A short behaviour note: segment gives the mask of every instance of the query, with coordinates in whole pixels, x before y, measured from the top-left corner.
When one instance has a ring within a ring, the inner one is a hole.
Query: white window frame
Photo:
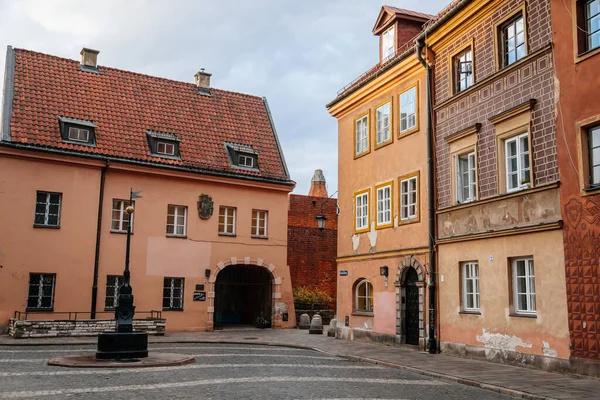
[[[506,67],[515,63],[527,56],[527,44],[525,19],[523,14],[520,13],[502,27],[502,48],[503,66]],[[510,62],[509,54],[514,52],[515,59]],[[515,48],[509,51],[508,45],[511,41],[514,47]],[[519,58],[518,48],[523,48],[523,52]],[[522,31],[518,31],[519,20],[522,27]],[[509,37],[512,28],[514,35]],[[522,41],[519,41],[519,35],[522,35]]]
[[[187,228],[187,206],[169,204],[168,207],[166,228],[167,236],[174,237],[185,237]],[[172,216],[173,218],[173,224],[169,224],[168,218]],[[183,216],[183,224],[180,224],[178,221],[181,216]],[[182,232],[178,233],[179,228],[182,228]],[[172,227],[172,232],[168,232],[170,227]],[[173,211],[171,214],[170,209],[173,206]]]
[[[392,104],[390,100],[376,108],[375,114],[376,122],[376,145],[379,145],[391,141],[391,118]]]
[[[419,211],[418,196],[419,187],[418,176],[412,176],[407,178],[400,181],[401,214],[401,220],[407,220],[416,219]],[[414,190],[410,188],[411,181],[415,181]],[[415,212],[411,213],[411,209],[414,205],[414,211]],[[414,196],[414,201],[411,201],[411,195]]]
[[[264,210],[252,210],[252,224],[251,228],[252,230],[251,237],[266,238],[267,236],[267,227],[268,211]],[[264,230],[264,234],[260,234],[261,228]]]
[[[392,224],[392,184],[390,184],[376,188],[376,193],[377,205],[376,212],[377,210],[376,227],[388,226]],[[387,197],[384,196],[387,194]]]
[[[454,68],[456,69],[454,78],[455,80],[455,93],[459,93],[466,90],[473,85],[473,50],[471,46],[455,57]],[[461,65],[470,65],[470,71],[466,72],[462,70]]]
[[[531,173],[530,150],[529,137],[529,133],[528,132],[515,136],[505,140],[505,156],[506,190],[508,192],[513,192],[531,187],[531,182],[532,178]],[[516,156],[509,156],[509,146],[511,142],[516,142]],[[517,160],[517,171],[510,171],[510,160],[515,157]],[[518,183],[516,187],[511,187],[511,181],[510,176],[515,173],[517,173]],[[525,179],[525,172],[529,171],[529,182],[523,183]],[[522,146],[523,138],[527,144],[527,151],[523,151]],[[527,159],[528,168],[523,167],[523,159],[524,155]]]
[[[358,156],[365,153],[369,151],[369,115],[365,113],[365,115],[355,120],[355,155]]]
[[[355,195],[355,230],[358,231],[369,230],[369,192],[362,192],[362,193]]]
[[[54,299],[56,280],[56,274],[48,273],[45,274],[41,273],[29,273],[29,279],[28,286],[27,309],[53,309],[54,303]],[[51,293],[50,296],[43,296],[43,282],[45,276],[50,276],[52,279]],[[38,293],[35,297],[30,294],[32,285],[32,276],[34,276],[39,274],[39,278],[38,282],[33,283],[38,289]],[[42,301],[44,297],[50,297],[51,301],[49,306],[46,307],[42,306]],[[37,301],[36,306],[29,306],[29,299],[37,297]]]
[[[238,155],[238,165],[243,167],[252,168],[254,167],[254,161],[253,157],[245,155]]]
[[[470,152],[457,155],[456,158],[456,199],[458,203],[468,203],[476,200],[477,196],[476,168],[475,163],[475,151],[470,151]],[[464,159],[466,156],[467,168],[466,172],[462,168],[461,159]],[[464,188],[468,188],[469,195],[465,198],[464,194]],[[465,173],[467,177],[465,183]]]
[[[115,309],[118,303],[119,288],[123,285],[124,281],[124,277],[121,275],[107,275],[106,287],[105,302],[105,310],[110,310]],[[109,285],[109,279],[115,278],[115,285]],[[108,305],[108,299],[112,299],[112,305]]]
[[[163,141],[157,141],[157,154],[165,155],[170,156],[174,156],[175,154],[175,145],[176,144]],[[161,145],[163,146],[163,150],[161,150]]]
[[[361,313],[373,313],[374,307],[370,304],[373,300],[373,286],[371,282],[367,279],[363,279],[356,285],[355,292],[355,311]],[[365,309],[359,309],[359,299],[364,297],[365,301]],[[365,296],[360,296],[359,292],[362,285],[366,285],[365,292]]]
[[[60,221],[62,205],[62,194],[54,192],[36,191],[36,204],[34,212],[34,225],[37,226],[60,227]],[[50,205],[57,205],[57,210],[56,214],[50,214]],[[37,208],[38,204],[44,205],[44,213],[37,212]],[[56,224],[49,223],[50,217],[52,216],[56,216]],[[45,199],[43,203],[38,201],[38,195],[45,195]],[[36,222],[37,216],[44,216],[44,222]],[[58,196],[58,202],[51,202],[53,196]]]
[[[589,170],[589,183],[592,188],[596,188],[600,187],[600,125],[596,125],[587,129],[588,139],[588,148]]]
[[[111,232],[120,233],[127,233],[127,228],[124,227],[128,221],[129,216],[126,209],[129,205],[129,200],[113,199],[113,203],[111,217]],[[131,232],[133,232],[133,226],[134,214],[131,214]],[[118,219],[114,219],[114,213],[116,212],[120,213]],[[117,204],[117,208],[115,208],[115,203]],[[134,201],[132,205],[136,204]],[[116,222],[116,227],[114,226]]]
[[[72,141],[88,143],[89,141],[90,133],[88,129],[84,129],[75,127],[69,127],[68,134],[68,140]],[[86,134],[85,135],[85,139],[81,139],[82,133]]]
[[[219,224],[218,234],[221,235],[236,236],[236,218],[237,210],[235,207],[225,206],[221,206],[219,209]],[[227,223],[230,216],[232,216],[232,224]],[[224,216],[223,224],[220,223],[221,216]]]
[[[536,315],[536,304],[535,281],[534,260],[530,257],[526,257],[524,258],[517,258],[512,260],[512,273],[513,295],[513,300],[514,312],[517,314]],[[518,280],[522,278],[525,280],[525,292],[519,292]],[[526,297],[525,307],[521,307],[519,303],[519,295],[525,295]],[[524,263],[524,274],[519,276],[517,269],[520,262]]]
[[[165,277],[163,285],[163,310],[171,310],[182,311],[184,306],[184,294],[185,278],[181,277]],[[176,299],[179,299],[180,303],[180,307],[175,307],[174,304]],[[180,296],[174,296],[175,289],[180,289]],[[166,308],[164,303],[165,299],[169,299],[169,306]],[[176,280],[181,280],[181,285],[179,286],[175,285]],[[169,291],[169,296],[165,297],[164,293],[165,289]]]
[[[479,273],[479,267],[478,262],[474,261],[462,263],[461,271],[462,277],[462,289],[463,311],[469,311],[476,312],[480,311],[480,296]],[[471,283],[471,291],[469,291],[469,283]],[[473,306],[469,307],[469,299],[472,305]]]
[[[392,58],[395,54],[395,26],[393,25],[389,28],[383,32],[381,42],[381,57],[382,61]]]
[[[413,86],[400,94],[399,97],[399,118],[400,132],[401,134],[415,130],[417,127],[418,112],[417,97],[417,86]],[[414,120],[412,125],[410,117],[414,115]],[[406,121],[406,126],[403,130],[403,121]]]

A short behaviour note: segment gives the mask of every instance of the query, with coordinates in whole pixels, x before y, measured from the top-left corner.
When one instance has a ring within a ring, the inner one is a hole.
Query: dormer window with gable
[[[394,56],[395,52],[395,26],[393,25],[385,31],[381,36],[381,46],[382,62]]]
[[[258,162],[258,153],[251,146],[242,144],[232,143],[225,143],[226,150],[233,168],[240,169],[255,171],[259,171]]]
[[[95,136],[95,129],[97,126],[92,122],[87,120],[83,120],[66,117],[59,117],[59,121],[62,140],[64,142],[83,145],[94,146],[96,145]]]
[[[180,144],[180,139],[175,135],[171,133],[147,130],[147,136],[151,154],[153,156],[172,159],[181,159],[179,146]]]

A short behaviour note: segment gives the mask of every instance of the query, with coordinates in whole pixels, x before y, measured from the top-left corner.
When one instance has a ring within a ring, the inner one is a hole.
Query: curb
[[[182,340],[178,339],[168,340],[149,341],[149,345],[172,344],[229,344],[252,345],[293,348],[316,351],[325,354],[346,359],[350,361],[369,363],[402,370],[451,382],[465,385],[529,400],[559,400],[552,397],[542,396],[477,381],[439,373],[386,361],[364,357],[338,354],[315,347],[300,345],[271,342],[266,342],[251,340],[246,341],[232,340]],[[10,347],[15,346],[35,347],[46,346],[69,346],[92,345],[97,343],[93,341],[66,342],[28,343],[0,343],[0,348],[4,346]]]

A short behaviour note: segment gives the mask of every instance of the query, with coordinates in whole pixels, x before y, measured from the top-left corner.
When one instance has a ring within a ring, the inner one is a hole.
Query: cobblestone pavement
[[[375,398],[394,399],[511,399],[505,395],[374,364],[351,361],[312,350],[258,345],[224,344],[158,344],[151,345],[151,351],[196,355],[196,363],[178,367],[111,369],[88,369],[53,367],[45,365],[48,358],[62,355],[94,353],[95,347],[90,345],[68,346],[4,347],[0,349],[0,399],[26,398],[51,400],[68,398],[89,399],[181,399],[209,398],[218,399],[357,399]]]

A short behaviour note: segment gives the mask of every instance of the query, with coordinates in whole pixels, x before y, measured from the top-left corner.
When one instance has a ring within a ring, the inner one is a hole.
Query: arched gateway
[[[396,331],[400,343],[418,345],[423,349],[425,344],[425,304],[424,300],[425,292],[425,282],[426,272],[424,267],[415,257],[407,256],[401,263],[397,270],[395,286],[396,285],[397,318]]]
[[[272,321],[271,327],[281,327],[281,316],[274,312],[274,304],[276,300],[281,298],[281,279],[278,275],[275,266],[265,262],[262,258],[254,259],[249,257],[239,258],[233,256],[230,260],[218,263],[209,280],[208,297],[208,313],[207,330],[219,329],[227,325],[255,325],[258,317],[262,316]]]

